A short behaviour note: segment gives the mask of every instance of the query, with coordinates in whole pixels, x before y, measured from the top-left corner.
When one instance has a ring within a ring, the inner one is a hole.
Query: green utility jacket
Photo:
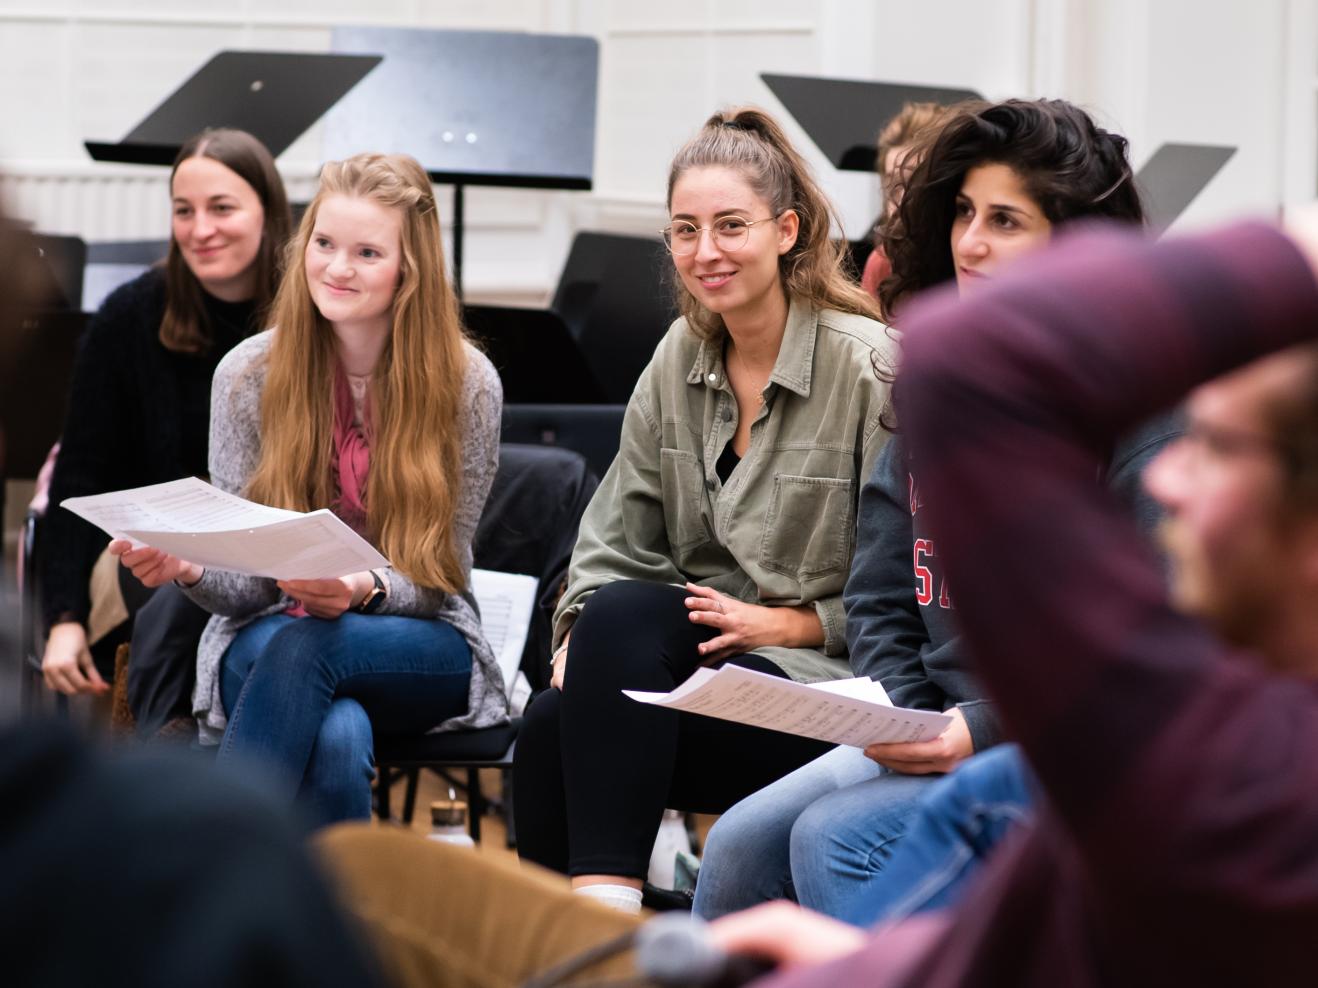
[[[672,325],[640,378],[625,413],[619,452],[585,512],[569,571],[568,586],[555,615],[554,645],[559,644],[594,589],[618,580],[702,584],[746,602],[770,605],[815,605],[827,640],[822,648],[757,648],[798,682],[849,676],[842,594],[853,552],[858,495],[889,435],[883,424],[891,386],[877,379],[873,366],[895,367],[897,347],[893,336],[882,324],[860,316],[818,310],[793,299],[780,351],[751,430],[748,452],[723,485],[714,466],[737,426],[738,408],[723,364],[723,339],[701,341],[680,318]]]

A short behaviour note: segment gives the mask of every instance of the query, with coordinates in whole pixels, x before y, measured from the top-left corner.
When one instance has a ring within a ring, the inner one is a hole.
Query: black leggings
[[[830,749],[830,744],[723,720],[647,706],[621,695],[622,688],[668,692],[687,678],[702,664],[696,645],[714,636],[713,629],[689,621],[682,587],[619,581],[593,593],[572,630],[563,692],[551,688],[537,696],[528,709],[517,744],[514,764],[516,824],[520,857],[571,875],[600,874],[644,878],[664,808],[715,814]],[[732,657],[727,662],[778,676],[786,675],[765,657],[751,654]]]

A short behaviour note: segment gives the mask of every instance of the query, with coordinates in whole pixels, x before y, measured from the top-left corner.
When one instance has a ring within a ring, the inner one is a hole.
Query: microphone
[[[665,988],[738,988],[774,970],[776,965],[764,958],[728,953],[714,941],[705,922],[699,918],[683,912],[660,913],[642,925],[635,933],[635,964],[642,974]]]

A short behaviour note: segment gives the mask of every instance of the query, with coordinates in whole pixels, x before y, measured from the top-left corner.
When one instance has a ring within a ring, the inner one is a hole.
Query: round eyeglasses
[[[661,231],[665,245],[672,254],[679,256],[690,255],[698,249],[702,233],[708,231],[717,249],[726,252],[735,252],[744,247],[748,240],[751,227],[760,223],[772,221],[777,217],[770,217],[750,222],[740,216],[726,216],[718,219],[709,227],[699,227],[687,221],[677,221]]]

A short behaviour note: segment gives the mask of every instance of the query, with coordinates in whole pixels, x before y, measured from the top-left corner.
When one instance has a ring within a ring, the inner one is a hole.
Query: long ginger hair
[[[369,535],[398,571],[419,585],[457,593],[468,584],[461,556],[450,535],[461,488],[461,398],[467,364],[466,339],[456,298],[447,279],[435,198],[427,174],[413,158],[403,155],[364,154],[323,166],[319,188],[289,246],[284,276],[273,306],[274,333],[261,403],[261,456],[246,493],[253,501],[302,512],[331,505],[337,493],[333,465],[334,393],[337,359],[333,329],[314,304],[306,281],[305,256],[323,200],[334,195],[362,198],[402,212],[400,281],[394,298],[391,332],[370,381],[370,464],[365,496]]]

